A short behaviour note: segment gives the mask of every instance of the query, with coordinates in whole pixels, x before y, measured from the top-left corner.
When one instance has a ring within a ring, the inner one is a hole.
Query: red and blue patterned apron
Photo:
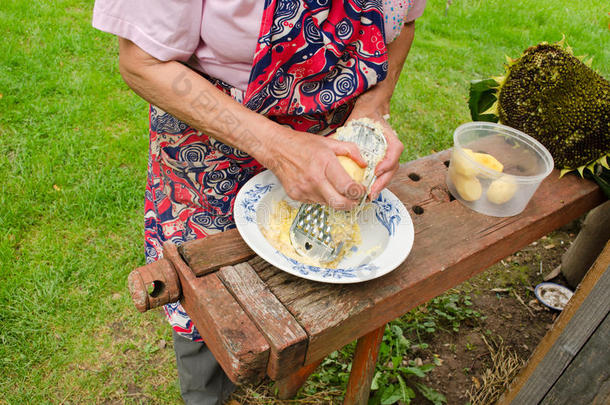
[[[345,122],[358,95],[385,78],[387,70],[387,59],[383,28],[384,21],[381,1],[357,0],[335,1],[325,0],[266,0],[260,33],[248,87],[245,93],[217,80],[209,79],[219,88],[249,108],[296,130],[326,135]],[[238,190],[253,176],[263,170],[262,166],[249,155],[200,132],[156,107],[150,106],[150,149],[145,207],[145,233],[147,262],[152,262],[160,257],[163,242],[170,241],[177,244],[233,228],[233,203]],[[178,301],[165,306],[166,315],[177,333],[199,342],[202,338]]]

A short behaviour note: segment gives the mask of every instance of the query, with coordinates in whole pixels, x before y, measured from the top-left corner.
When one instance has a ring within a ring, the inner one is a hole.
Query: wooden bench
[[[236,229],[177,246],[170,244],[164,245],[164,259],[133,271],[128,280],[136,308],[142,311],[180,298],[204,339],[230,378],[237,384],[258,382],[267,375],[278,383],[280,397],[287,398],[294,395],[307,378],[327,355],[358,338],[344,404],[366,404],[380,344],[386,323],[466,280],[552,231],[582,215],[606,199],[595,183],[570,175],[560,179],[556,170],[543,182],[522,214],[506,218],[490,217],[473,212],[451,197],[445,184],[450,151],[445,151],[402,165],[388,188],[406,205],[414,221],[415,239],[411,253],[397,269],[382,277],[364,283],[339,285],[314,282],[293,276],[275,268],[256,256],[241,239]]]

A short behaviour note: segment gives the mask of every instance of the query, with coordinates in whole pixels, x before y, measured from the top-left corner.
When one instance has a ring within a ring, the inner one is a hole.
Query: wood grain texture
[[[164,257],[171,261],[179,276],[183,291],[182,305],[191,318],[206,343],[230,379],[236,384],[253,383],[259,382],[265,376],[269,354],[269,346],[266,340],[235,299],[225,287],[216,274],[210,274],[197,278],[183,260],[175,244],[167,243],[163,245]]]
[[[497,403],[502,405],[532,403],[539,403],[548,391],[601,322],[610,310],[610,242],[608,242],[600,255],[582,281],[572,298],[562,312],[551,329],[543,338],[529,359],[527,364]]]
[[[385,329],[385,325],[373,331],[358,339],[355,351],[348,383],[344,398],[343,405],[366,405],[368,402],[372,380],[374,375],[380,346]]]
[[[596,403],[600,405],[610,403],[610,353],[608,347],[610,340],[610,315],[607,314],[605,318],[576,356],[565,371],[542,400],[541,405],[573,405],[577,401],[584,404],[592,404]]]
[[[227,266],[220,269],[217,274],[227,288],[235,297],[269,343],[271,351],[267,370],[267,374],[274,380],[280,379],[289,375],[291,370],[301,367],[304,363],[307,344],[307,334],[294,318],[271,292],[248,263],[242,263],[234,266]]]
[[[332,351],[369,332],[464,281],[555,229],[577,218],[605,200],[604,196],[595,183],[572,176],[559,179],[556,170],[543,182],[523,213],[515,217],[499,218],[482,215],[468,209],[456,200],[449,201],[445,180],[447,169],[444,163],[450,154],[446,151],[401,166],[389,187],[408,208],[413,219],[416,234],[413,248],[405,262],[391,273],[365,283],[341,285],[318,283],[299,278],[278,270],[258,258],[249,261],[273,293],[284,304],[310,336],[305,365],[320,359]],[[423,208],[423,214],[417,215],[413,210],[414,205]],[[421,178],[417,182],[408,176],[414,172]]]
[[[199,276],[218,270],[223,266],[231,265],[243,262],[255,256],[255,254],[243,240],[236,228],[227,231],[210,235],[204,238],[186,242],[179,247],[179,251],[185,261],[195,274]]]

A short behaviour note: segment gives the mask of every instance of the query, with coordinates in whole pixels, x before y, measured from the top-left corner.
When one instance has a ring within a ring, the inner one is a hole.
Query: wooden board
[[[220,269],[218,275],[228,289],[235,297],[269,343],[271,351],[267,369],[267,374],[274,380],[280,379],[289,376],[292,370],[299,368],[304,364],[307,342],[307,334],[294,318],[270,291],[258,276],[252,267],[245,262],[234,266],[227,266]]]
[[[235,299],[227,290],[215,273],[197,278],[182,259],[176,246],[167,242],[164,246],[164,257],[170,260],[179,276],[183,292],[182,305],[191,318],[206,343],[231,380],[237,384],[241,384],[260,381],[265,376],[269,354],[269,346],[266,340]]]
[[[595,183],[572,176],[559,179],[556,170],[543,182],[523,214],[508,218],[495,218],[473,212],[456,201],[450,201],[445,184],[447,151],[402,166],[389,187],[407,207],[413,219],[416,231],[414,246],[407,260],[398,268],[384,277],[363,283],[348,285],[334,285],[314,282],[295,277],[278,270],[257,258],[249,261],[273,293],[295,317],[310,337],[305,365],[321,359],[333,350],[337,349],[464,281],[541,237],[580,216],[605,200]],[[408,176],[413,173],[419,176],[418,182]]]
[[[236,228],[228,231],[210,235],[204,238],[186,242],[179,247],[179,251],[185,261],[196,275],[200,276],[217,270],[224,266],[232,265],[243,262],[255,256],[255,254],[243,240]]]
[[[610,241],[582,281],[572,298],[555,323],[553,327],[543,338],[530,358],[527,365],[520,373],[498,403],[503,405],[529,403],[539,403],[557,380],[594,331],[610,311],[610,271],[608,270],[610,262]]]
[[[607,314],[605,318],[561,376],[542,400],[541,405],[571,405],[576,402],[586,404],[610,404],[610,354],[608,350],[610,339],[610,315]]]

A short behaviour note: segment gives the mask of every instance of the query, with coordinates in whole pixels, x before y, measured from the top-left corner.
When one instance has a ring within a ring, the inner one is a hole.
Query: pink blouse
[[[187,63],[190,67],[226,82],[242,90],[246,90],[254,55],[262,18],[264,0],[96,0],[93,13],[93,27],[129,39],[152,56],[162,61],[175,60]],[[385,31],[388,44],[397,37],[404,22],[412,21],[421,16],[427,0],[413,0],[413,8],[407,13],[409,1],[399,0],[384,0]]]

